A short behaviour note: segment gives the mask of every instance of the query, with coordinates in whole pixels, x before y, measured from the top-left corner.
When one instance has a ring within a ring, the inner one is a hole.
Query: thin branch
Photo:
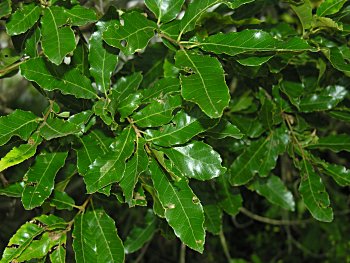
[[[221,230],[219,234],[220,240],[223,250],[228,262],[231,262],[232,260],[231,255],[230,255],[228,247],[227,242],[222,229]]]
[[[186,259],[186,248],[185,244],[181,243],[180,252],[180,254],[179,263],[185,263]]]

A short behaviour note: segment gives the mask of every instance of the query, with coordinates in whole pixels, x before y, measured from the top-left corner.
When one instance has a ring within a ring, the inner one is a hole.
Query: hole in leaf
[[[128,43],[126,40],[121,40],[120,43],[122,47],[127,47]]]

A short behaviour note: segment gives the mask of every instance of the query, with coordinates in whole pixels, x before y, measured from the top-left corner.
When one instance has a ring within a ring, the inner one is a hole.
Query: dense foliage
[[[0,78],[0,177],[2,184],[0,191],[0,239],[1,263],[16,262],[170,262],[262,262],[350,262],[350,245],[349,198],[350,104],[348,91],[350,86],[350,51],[348,45],[350,30],[350,4],[345,0],[299,0],[295,1],[259,0],[161,0],[127,1],[28,0],[22,1],[2,0],[0,4],[1,29]]]

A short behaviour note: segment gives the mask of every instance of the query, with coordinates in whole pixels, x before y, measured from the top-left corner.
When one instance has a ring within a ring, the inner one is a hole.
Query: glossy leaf
[[[148,163],[148,157],[144,149],[145,145],[144,141],[139,139],[137,143],[137,148],[135,153],[131,159],[126,163],[124,168],[123,177],[119,184],[123,191],[125,197],[125,201],[132,207],[132,201],[134,193],[134,189],[138,180],[139,175],[147,169]]]
[[[170,21],[174,19],[178,15],[181,10],[184,0],[145,0],[145,3],[148,8],[153,12],[158,19],[158,22],[162,22],[165,23]]]
[[[32,58],[37,57],[39,56],[38,45],[40,41],[41,37],[41,31],[39,27],[37,26],[36,26],[30,31],[32,31],[31,36],[26,40],[25,45],[25,54],[31,57]]]
[[[64,14],[63,7],[54,6],[45,9],[44,14],[41,20],[42,30],[42,46],[44,53],[48,58],[52,62],[57,65],[61,64],[61,63],[66,55],[74,50],[76,46],[74,33],[71,28],[63,25],[69,20]]]
[[[301,182],[299,186],[299,191],[303,199],[305,205],[315,219],[325,222],[329,222],[333,221],[333,211],[330,206],[330,202],[329,197],[321,178],[314,170],[310,163],[305,160],[303,160],[301,164],[301,171],[302,175]]]
[[[177,108],[181,107],[182,101],[181,97],[178,95],[174,96],[167,96],[163,98],[165,99],[159,100],[155,100],[139,111],[136,112],[132,117],[136,125],[140,127],[156,127],[168,123],[172,120],[173,116],[173,111]]]
[[[119,104],[117,110],[119,113],[120,114],[120,118],[123,119],[129,116],[141,105],[142,99],[142,93],[140,92],[136,92],[133,94],[131,94],[124,100]]]
[[[228,88],[225,82],[224,72],[220,63],[217,59],[209,56],[205,56],[185,51],[178,51],[175,58],[177,67],[181,68],[189,74],[189,76],[183,75],[180,76],[182,90],[181,91],[182,95],[185,100],[191,101],[199,105],[200,108],[211,118],[219,118],[223,113],[223,111],[228,105],[230,97]]]
[[[24,187],[24,182],[18,182],[20,183],[16,183],[10,184],[10,185],[3,188],[0,188],[0,195],[2,195],[10,197],[21,197]]]
[[[137,226],[134,227],[130,232],[125,241],[124,245],[125,253],[128,254],[133,253],[138,250],[142,248],[145,244],[146,243],[151,240],[156,230],[156,223],[157,221],[155,215],[154,215],[152,210],[148,210],[146,215],[143,221],[143,227]]]
[[[59,67],[57,67],[46,61],[42,58],[35,58],[27,61],[20,66],[21,74],[27,79],[35,82],[42,88],[50,91],[59,89],[63,94],[68,94],[73,95],[78,98],[84,98],[89,99],[97,97],[96,93],[91,84],[90,80],[86,77],[77,69],[72,69],[67,67],[63,65]]]
[[[338,12],[347,1],[345,0],[325,0],[325,1],[321,3],[321,4],[317,9],[317,10],[316,14],[319,16],[325,16],[332,15]]]
[[[203,227],[204,221],[204,214],[202,205],[184,179],[177,182],[170,182],[159,166],[155,161],[152,161],[150,165],[150,170],[153,183],[161,203],[165,209],[165,217],[169,224],[174,230],[176,236],[180,238],[182,242],[191,248],[199,252],[203,252],[205,239],[205,232]]]
[[[306,41],[299,38],[292,38],[287,41],[281,41],[275,38],[270,34],[264,31],[258,30],[244,30],[239,32],[233,32],[225,34],[221,33],[211,36],[205,39],[200,44],[201,49],[218,54],[225,54],[233,56],[244,53],[261,52],[265,52],[270,51],[275,52],[279,52],[283,51],[288,52],[300,52],[309,50],[313,50]]]
[[[54,249],[52,253],[50,253],[50,259],[52,263],[62,263],[66,262],[66,243],[67,235],[65,234],[61,234],[58,239],[58,240],[55,241],[55,245]]]
[[[134,130],[130,127],[124,129],[122,133],[118,136],[111,146],[111,151],[100,157],[95,160],[91,165],[84,178],[84,179],[88,193],[92,193],[110,184],[115,182],[119,182],[123,177],[124,165],[126,159],[130,157],[134,149],[134,142],[136,139],[136,135]]]
[[[24,178],[25,183],[25,187],[22,196],[22,202],[25,209],[29,210],[42,205],[45,200],[50,196],[52,191],[54,187],[54,180],[57,173],[63,166],[68,153],[60,152],[54,153],[43,153],[36,157],[36,162],[30,169]]]
[[[114,122],[113,118],[108,110],[108,101],[101,99],[94,103],[93,110],[96,115],[99,116],[106,125],[110,125]]]
[[[223,119],[221,119],[219,123],[214,127],[206,131],[205,134],[213,138],[218,139],[222,139],[227,137],[231,137],[236,139],[240,139],[244,136],[243,135],[237,127],[228,121]]]
[[[29,140],[27,144],[21,144],[20,146],[12,148],[5,156],[0,159],[0,172],[1,172],[8,168],[23,162],[24,161],[35,155],[38,146],[42,141],[42,140],[38,134],[34,134]]]
[[[114,25],[109,27],[103,34],[103,39],[110,45],[118,48],[126,55],[131,55],[135,53],[140,51],[146,47],[149,41],[154,35],[154,30],[156,29],[156,25],[153,21],[149,20],[143,15],[138,12],[134,11],[132,12],[123,14],[121,18],[125,21],[123,26]]]
[[[272,203],[277,205],[287,210],[294,211],[295,207],[295,202],[292,194],[286,187],[282,180],[278,176],[272,175],[266,178],[258,178],[251,183],[248,188],[255,191],[259,194],[263,196]]]
[[[96,21],[97,18],[94,10],[86,8],[80,5],[75,5],[73,8],[69,9],[64,9],[64,12],[69,19],[69,23],[74,26],[82,26]]]
[[[38,126],[39,118],[31,112],[23,111],[18,109],[6,116],[0,117],[0,146],[5,144],[10,140],[12,136],[17,136],[24,140],[28,140],[30,136],[33,132]]]
[[[230,186],[229,181],[229,175],[226,173],[222,175],[217,179],[217,188],[219,200],[218,202],[221,208],[222,209],[228,214],[234,216],[239,213],[239,210],[242,206],[243,200],[238,188],[234,188]]]
[[[18,35],[25,32],[29,29],[36,23],[40,16],[41,12],[41,8],[33,3],[34,4],[23,5],[23,7],[16,10],[16,12],[12,14],[10,20],[6,25],[7,33],[10,35]]]
[[[215,123],[211,120],[208,120],[205,116],[201,115],[189,115],[183,111],[179,111],[173,119],[171,124],[165,125],[162,128],[162,130],[146,130],[147,140],[161,146],[165,146],[166,147],[179,144],[183,144],[187,142],[196,135],[204,131],[209,127]]]
[[[75,206],[75,202],[74,199],[69,196],[66,192],[56,191],[54,191],[54,194],[51,200],[50,204],[56,207],[57,209],[62,210],[73,210],[71,209]]]
[[[32,259],[42,258],[43,257],[47,254],[49,250],[50,240],[48,233],[44,233],[40,239],[32,241],[29,245],[21,254],[16,260],[18,262],[26,262]]]
[[[162,150],[167,156],[170,159],[183,175],[189,178],[194,178],[198,180],[209,180],[219,176],[225,172],[227,169],[221,166],[222,159],[218,153],[214,151],[212,147],[202,142],[197,141],[187,144],[186,146],[182,146],[169,148],[163,148]]]
[[[89,42],[89,51],[90,73],[94,77],[98,90],[102,93],[106,94],[109,89],[111,84],[110,79],[112,74],[116,67],[118,60],[118,56],[106,48],[103,44],[102,35],[102,31],[97,31],[91,35]]]
[[[325,137],[320,138],[316,143],[308,145],[308,148],[313,149],[328,149],[335,152],[346,151],[350,152],[350,136],[346,134],[342,134],[338,135],[332,135]]]
[[[180,82],[178,78],[171,77],[167,77],[159,80],[155,83],[153,87],[143,90],[143,100],[149,102],[147,101],[152,102],[156,99],[162,99],[167,95],[173,94],[180,93]]]
[[[74,124],[70,122],[57,118],[50,118],[45,121],[43,125],[40,129],[40,135],[47,140],[50,140],[56,138],[64,137],[72,134],[76,134],[80,132],[80,128]]]

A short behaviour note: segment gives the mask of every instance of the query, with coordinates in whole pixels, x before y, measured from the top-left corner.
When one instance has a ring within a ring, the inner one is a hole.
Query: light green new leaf
[[[176,95],[174,96],[165,96],[164,99],[159,100],[155,100],[134,114],[132,117],[135,124],[140,127],[156,127],[168,123],[172,120],[173,116],[173,111],[177,108],[181,107],[182,103],[181,95]]]
[[[165,23],[170,21],[174,19],[178,15],[181,10],[184,0],[145,0],[145,3],[148,8],[153,12],[158,19],[158,23],[161,22]]]
[[[301,182],[299,186],[299,191],[303,199],[305,205],[315,219],[325,222],[329,222],[333,221],[333,211],[330,206],[330,202],[329,197],[321,178],[314,170],[311,164],[306,161],[307,160],[302,160],[301,167],[301,171],[302,175]]]
[[[228,173],[226,173],[218,177],[217,180],[217,187],[216,187],[218,195],[220,208],[221,207],[227,214],[234,216],[239,213],[239,210],[242,206],[243,200],[238,188],[233,188],[229,183],[229,177]]]
[[[150,165],[150,171],[152,180],[160,201],[165,210],[165,217],[170,226],[174,229],[175,235],[179,237],[184,244],[193,249],[201,253],[203,252],[205,239],[204,220],[204,213],[203,208],[199,200],[192,191],[186,180],[181,180],[177,182],[170,182],[157,163],[153,160]]]
[[[13,13],[8,23],[6,23],[6,29],[8,34],[11,35],[18,35],[25,32],[29,29],[36,23],[40,16],[41,12],[41,8],[37,5],[33,3],[31,4],[25,5],[24,4],[22,8],[17,9],[15,13]]]
[[[289,136],[285,129],[280,128],[274,131],[272,131],[268,137],[264,137],[256,141],[252,142],[250,146],[239,156],[235,160],[231,166],[230,170],[231,174],[230,183],[233,185],[242,185],[247,183],[257,174],[265,178],[276,165],[277,159],[279,155],[284,152],[289,141]]]
[[[193,111],[190,115],[183,111],[179,111],[175,116],[170,124],[162,126],[161,130],[146,130],[146,140],[147,140],[161,146],[169,147],[170,146],[179,144],[183,144],[187,142],[192,138],[198,134],[202,132],[215,125],[215,120],[208,119],[204,114],[196,114]]]
[[[338,135],[332,135],[325,137],[320,138],[316,143],[308,145],[309,150],[310,149],[328,149],[335,152],[345,151],[350,152],[350,136],[347,134],[340,134]]]
[[[261,30],[242,30],[244,31],[227,33],[228,34],[219,33],[215,35],[210,36],[199,43],[201,49],[210,52],[217,54],[226,54],[232,56],[244,53],[263,52],[300,52],[314,49],[304,40],[296,37],[292,38],[287,41],[282,41],[275,38],[269,33]]]
[[[111,183],[118,182],[122,179],[124,170],[124,164],[127,158],[129,158],[132,153],[134,149],[134,142],[136,139],[136,135],[134,130],[130,126],[125,128],[122,132],[111,145],[111,151],[102,156],[101,156],[94,161],[89,168],[89,170],[84,177],[84,179],[88,193],[92,193],[102,188],[111,184]]]
[[[21,197],[24,187],[24,182],[20,182],[11,184],[10,185],[3,188],[0,188],[0,195],[2,195],[10,197]]]
[[[86,8],[80,5],[75,5],[73,8],[69,9],[64,8],[63,12],[65,13],[69,20],[68,20],[70,25],[77,26],[82,26],[96,21],[98,19],[94,10],[90,8]]]
[[[135,252],[144,246],[147,242],[151,240],[156,230],[156,225],[157,219],[154,214],[152,210],[147,210],[147,213],[143,221],[143,227],[138,226],[134,226],[131,230],[126,239],[124,243],[124,247],[126,255],[127,254],[133,253]]]
[[[182,90],[181,88],[182,95],[185,100],[191,101],[199,105],[199,106],[210,118],[218,118],[223,114],[223,110],[228,106],[230,98],[229,90],[226,84],[223,69],[220,63],[216,58],[187,52],[188,51],[178,51],[175,58],[177,67],[181,68],[189,74],[189,76],[181,74],[180,78]]]
[[[193,178],[204,181],[212,179],[222,174],[227,170],[223,167],[221,165],[222,160],[219,154],[213,150],[213,148],[207,144],[199,141],[196,141],[183,146],[168,148],[161,149],[174,164],[181,173],[185,176],[189,178]]]
[[[37,127],[40,119],[36,115],[31,112],[23,111],[18,109],[6,116],[0,117],[0,146],[5,144],[10,140],[12,136],[17,136],[24,140],[28,140],[28,139],[32,133]]]
[[[155,83],[153,87],[146,89],[143,90],[143,100],[147,102],[152,102],[156,99],[163,99],[166,95],[176,93],[180,93],[180,82],[178,78],[168,77],[159,80]]]
[[[50,140],[56,138],[64,137],[73,134],[77,134],[80,132],[80,128],[76,125],[70,122],[57,118],[48,118],[40,129],[40,135],[47,140]]]
[[[126,55],[131,55],[135,53],[140,51],[146,47],[149,41],[154,35],[154,30],[156,29],[156,25],[153,21],[149,20],[143,15],[138,12],[134,11],[132,12],[123,14],[122,17],[124,21],[124,25],[117,25],[111,26],[105,31],[103,35],[103,39],[110,45],[118,48]]]
[[[281,179],[274,175],[272,175],[266,178],[257,178],[247,187],[251,190],[255,190],[259,195],[266,197],[265,198],[269,201],[274,204],[278,205],[283,208],[294,212],[295,206],[295,202],[292,194],[286,187]]]
[[[205,216],[205,223],[204,225],[206,230],[215,235],[218,235],[220,232],[222,228],[222,210],[219,206],[212,204],[208,205],[204,205],[203,207]]]
[[[118,60],[118,56],[106,48],[103,44],[102,35],[102,31],[95,31],[91,36],[89,42],[89,52],[90,74],[94,77],[98,90],[102,93],[108,94],[106,93],[110,88],[110,79],[112,74],[116,67]]]
[[[59,89],[63,94],[68,94],[73,95],[78,98],[83,98],[88,99],[97,98],[96,92],[93,88],[89,79],[85,76],[77,69],[70,68],[66,65],[62,65],[58,67],[48,62],[42,58],[33,58],[20,65],[21,73],[26,79],[36,82],[41,88],[50,91]]]
[[[43,204],[44,201],[50,196],[52,191],[54,188],[54,180],[57,173],[63,166],[68,153],[62,152],[58,152],[54,153],[43,153],[37,156],[35,163],[30,169],[25,176],[23,180],[25,181],[25,186],[24,190],[22,194],[22,202],[25,209],[30,210]]]
[[[41,137],[37,134],[34,134],[29,140],[27,144],[23,144],[10,150],[5,156],[1,158],[0,163],[0,172],[10,167],[18,164],[21,163],[26,160],[35,155],[38,146],[42,141]]]
[[[51,61],[57,65],[61,64],[61,63],[66,55],[74,50],[76,46],[75,40],[75,36],[73,30],[67,26],[63,26],[68,20],[68,18],[64,12],[64,7],[53,6],[45,9],[44,14],[41,20],[42,32],[42,46],[44,53],[48,58]]]
[[[50,201],[51,201],[50,204],[60,210],[73,210],[71,209],[75,206],[75,202],[74,199],[69,196],[66,192],[56,191],[54,191],[54,194]]]
[[[316,14],[319,16],[325,16],[332,15],[338,12],[343,6],[347,1],[345,0],[326,0],[321,3],[321,4],[317,9]]]
[[[123,191],[125,197],[125,201],[131,206],[133,205],[132,203],[133,193],[140,174],[147,169],[148,163],[148,157],[146,153],[144,148],[145,144],[144,140],[138,139],[137,149],[133,157],[125,164],[124,173],[123,177],[119,184]]]
[[[10,0],[5,0],[0,3],[0,18],[1,18],[10,14],[11,14],[12,11],[11,4],[12,1]]]
[[[243,135],[237,127],[228,121],[223,119],[221,119],[219,123],[214,127],[206,131],[205,134],[213,138],[218,139],[222,139],[227,137],[231,137],[236,139],[240,139],[244,136]]]

